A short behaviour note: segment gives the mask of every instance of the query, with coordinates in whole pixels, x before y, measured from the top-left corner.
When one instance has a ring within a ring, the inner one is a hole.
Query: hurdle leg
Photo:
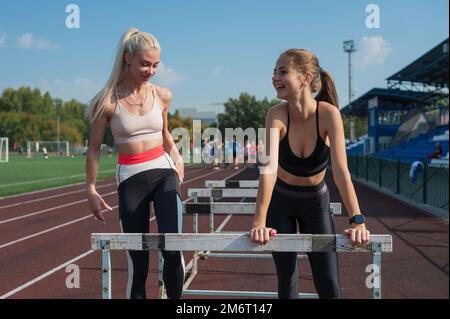
[[[164,260],[161,251],[158,251],[158,298],[161,299],[166,299],[165,287],[164,285],[163,274]]]
[[[193,254],[191,271],[189,277],[185,279],[184,285],[183,286],[183,290],[187,290],[189,286],[195,277],[197,273],[198,269],[198,265],[197,263],[199,256],[197,251],[194,251]],[[197,220],[198,222],[198,216],[197,214],[193,214],[193,231],[194,233],[198,233]]]
[[[372,281],[373,290],[372,295],[373,295],[373,299],[381,299],[381,255],[382,249],[381,244],[373,244],[372,247],[373,264],[374,268],[374,273],[371,281]]]
[[[212,211],[211,212],[209,216],[209,227],[210,233],[213,233],[214,231],[214,215]],[[209,199],[210,206],[214,201],[214,199],[212,195]],[[212,190],[212,185],[211,186],[210,184],[209,189]]]
[[[198,251],[194,251],[193,256],[193,261],[192,270],[191,275],[192,273],[192,280],[197,273],[198,267],[197,269],[198,264],[197,263],[199,256]],[[198,232],[198,214],[194,213],[196,214],[193,214],[193,233],[197,234]],[[194,198],[193,201],[194,203],[198,203],[198,199],[197,194],[194,194]]]
[[[198,269],[198,263],[197,263],[199,256],[197,251],[194,251],[193,254],[191,271],[190,276],[186,279],[184,284],[183,286],[183,290],[186,290],[195,277],[197,273]],[[194,213],[192,216],[192,227],[193,233],[197,234],[198,232],[198,214]],[[194,193],[193,196],[193,202],[196,203],[198,202],[198,198],[196,193]]]
[[[194,251],[193,256],[192,275],[193,273],[194,277],[197,272],[198,267],[197,269],[198,264],[197,263],[199,256],[199,255],[198,251]],[[197,234],[198,232],[198,214],[193,214],[193,233]]]
[[[111,299],[111,268],[110,249],[110,245],[109,241],[101,241],[102,259],[102,298],[105,299]]]
[[[214,214],[212,211],[209,216],[209,225],[210,233],[214,233]]]

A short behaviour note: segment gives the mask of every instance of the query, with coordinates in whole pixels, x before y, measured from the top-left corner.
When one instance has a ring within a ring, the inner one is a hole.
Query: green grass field
[[[18,156],[14,154],[9,156],[9,162],[5,163],[0,163],[0,197],[27,192],[85,181],[85,156],[63,157],[50,156],[47,161],[42,157],[34,157],[29,159],[24,156]],[[117,156],[110,157],[106,156],[102,156],[100,160],[100,167],[98,179],[114,176],[114,172],[117,160]]]

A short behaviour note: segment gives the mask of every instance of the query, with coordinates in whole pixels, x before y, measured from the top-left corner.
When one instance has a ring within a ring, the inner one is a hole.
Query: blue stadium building
[[[368,128],[367,135],[356,143],[347,146],[348,155],[367,155],[391,159],[397,159],[405,163],[430,160],[437,147],[442,151],[439,161],[448,163],[448,77],[449,67],[448,44],[448,38],[413,62],[391,76],[387,78],[388,88],[374,88],[364,94],[341,110],[342,114],[361,117],[367,116],[368,122]]]

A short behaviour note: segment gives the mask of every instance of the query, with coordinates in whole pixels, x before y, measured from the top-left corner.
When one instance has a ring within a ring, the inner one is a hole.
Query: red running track
[[[11,298],[101,298],[100,252],[90,252],[90,234],[97,232],[119,232],[116,187],[113,178],[98,182],[98,190],[114,210],[107,214],[107,226],[93,220],[89,212],[82,184],[8,198],[0,200],[0,296]],[[449,298],[448,263],[448,223],[429,215],[418,208],[410,206],[355,182],[356,189],[362,210],[367,217],[367,224],[372,233],[392,234],[394,243],[394,253],[382,255],[382,298]],[[209,258],[199,261],[199,273],[189,288],[198,289],[276,291],[276,277],[272,260],[248,259],[227,259]],[[342,291],[344,298],[371,298],[371,290],[365,287],[366,266],[372,262],[370,254],[339,254]],[[205,179],[256,179],[259,175],[253,170],[205,170],[198,166],[186,168],[185,182],[182,186],[182,197],[186,198],[187,188],[204,187]],[[127,278],[127,264],[124,252],[116,251],[112,253],[112,298],[124,298]],[[157,298],[157,253],[152,251],[147,289],[149,298]],[[300,263],[300,291],[305,292],[315,292],[308,261],[303,259]],[[64,264],[71,261],[80,268],[80,288],[67,289],[66,280],[69,275]],[[251,223],[251,216],[233,216],[223,230],[248,231]],[[327,173],[327,180],[331,195],[331,201],[340,201],[336,187]],[[335,217],[336,230],[341,233],[347,225],[345,214]],[[208,232],[208,219],[204,215],[200,220],[199,231]],[[192,227],[191,218],[185,216],[183,224],[184,232],[190,232]],[[224,220],[225,216],[218,216],[215,221],[216,228]],[[151,232],[158,231],[154,219],[151,223]],[[191,253],[184,253],[186,264],[191,260]]]

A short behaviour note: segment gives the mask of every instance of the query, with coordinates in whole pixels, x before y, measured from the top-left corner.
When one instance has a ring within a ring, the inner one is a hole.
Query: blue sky
[[[448,37],[448,0],[397,0],[393,1],[331,0],[306,1],[298,0],[196,0],[130,1],[63,1],[57,0],[35,1],[1,0],[0,5],[0,92],[7,87],[17,88],[23,85],[39,88],[65,100],[76,98],[86,104],[105,83],[111,70],[118,42],[122,33],[132,26],[154,34],[162,45],[161,66],[155,79],[156,83],[171,88],[174,97],[172,108],[197,107],[201,110],[217,111],[221,108],[211,104],[224,102],[244,91],[259,97],[275,98],[271,82],[273,68],[279,53],[291,47],[305,48],[316,53],[322,66],[330,71],[335,79],[342,107],[348,103],[347,57],[342,48],[343,40],[354,39],[358,49],[354,57],[354,93],[356,98],[373,87],[386,87],[385,79]],[[70,2],[80,7],[80,29],[68,29],[65,24],[68,14],[64,11]],[[380,28],[366,28],[366,5],[377,4],[380,10]]]

